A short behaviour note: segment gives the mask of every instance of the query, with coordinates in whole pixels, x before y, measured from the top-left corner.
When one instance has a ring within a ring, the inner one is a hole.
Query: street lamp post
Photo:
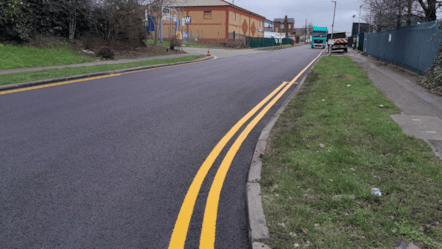
[[[352,32],[352,44],[353,50],[355,49],[356,45],[357,44],[354,44],[355,39],[354,38],[356,37],[353,36],[354,34],[353,33],[354,23],[354,19],[356,15],[351,16],[353,17]]]
[[[331,40],[333,40],[334,27],[335,17],[336,7],[337,1],[332,1],[330,2],[334,2],[334,9],[333,22],[332,27]],[[330,55],[331,55],[330,43],[329,45],[328,43],[328,47]]]
[[[360,5],[359,21],[358,26],[358,33],[357,42],[357,46],[359,49],[359,45],[360,31],[360,23],[361,13],[361,9],[363,5]]]

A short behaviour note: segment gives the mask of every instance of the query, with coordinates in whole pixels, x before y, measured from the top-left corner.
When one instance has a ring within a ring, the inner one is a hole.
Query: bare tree
[[[432,0],[426,0],[426,4],[424,1],[425,0],[418,0],[419,3],[421,8],[423,9],[425,19],[423,20],[428,22],[430,21],[434,21],[437,19],[436,14],[436,10],[442,7],[442,1]]]
[[[61,13],[65,13],[67,17],[69,30],[69,39],[72,40],[75,36],[77,21],[77,17],[81,15],[86,15],[90,9],[92,5],[91,0],[43,0],[43,6],[51,12]]]
[[[173,7],[178,7],[182,4],[186,4],[189,0],[142,0],[144,1],[146,6],[148,6],[147,9],[149,16],[154,17],[156,22],[155,24],[154,39],[154,44],[156,45],[159,37],[160,35],[160,26],[161,21],[165,15],[164,8]],[[177,16],[176,21],[179,21],[180,17]],[[170,17],[173,15],[167,15]],[[173,37],[176,34],[172,34]]]
[[[98,22],[94,24],[96,35],[107,41],[107,42],[115,45],[116,42],[125,42],[129,43],[133,46],[143,46],[146,36],[144,19],[145,7],[137,0],[103,0],[99,6],[97,6],[94,13],[97,15]]]
[[[426,22],[436,20],[436,11],[442,7],[442,1],[438,0],[364,0],[364,8],[369,13],[367,18],[372,20],[370,23],[379,31],[386,29],[392,29],[401,27],[404,22],[408,25],[411,25],[414,19],[415,20]]]

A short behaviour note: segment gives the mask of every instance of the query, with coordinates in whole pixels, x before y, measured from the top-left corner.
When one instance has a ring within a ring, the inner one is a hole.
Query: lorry
[[[345,51],[343,52],[348,52],[348,39],[346,33],[347,32],[334,32],[333,35],[333,39],[331,38],[331,34],[328,34],[328,38],[330,44],[331,42],[331,49],[334,50],[342,49]]]
[[[314,26],[313,29],[311,37],[312,37],[311,42],[311,48],[317,48],[317,47],[321,48],[325,48],[327,44],[327,34],[328,32],[327,27],[320,27]]]

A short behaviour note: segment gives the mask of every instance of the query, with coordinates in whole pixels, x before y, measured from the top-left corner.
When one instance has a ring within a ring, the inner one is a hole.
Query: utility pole
[[[337,1],[332,1],[330,2],[334,2],[334,9],[333,22],[332,27],[331,40],[333,40],[334,27],[335,17],[336,7]],[[328,44],[329,52],[331,56],[331,53],[330,44]]]
[[[363,5],[360,5],[359,21],[358,26],[358,33],[357,42],[357,46],[359,49],[359,45],[360,31],[360,23],[361,13],[361,9]]]
[[[305,43],[307,43],[307,20],[306,18],[305,27]]]
[[[353,51],[356,46],[356,44],[354,44],[354,36],[353,31],[354,23],[354,19],[356,15],[351,16],[353,17],[352,30],[351,28],[352,32],[352,38],[351,36],[352,41],[351,39],[353,49]]]
[[[160,8],[159,13],[160,13],[158,17],[160,18],[160,43],[163,43],[163,18],[162,20],[163,12],[163,2],[164,1],[160,0]]]

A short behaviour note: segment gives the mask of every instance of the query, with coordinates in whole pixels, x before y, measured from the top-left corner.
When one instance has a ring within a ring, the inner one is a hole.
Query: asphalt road
[[[322,51],[304,47],[223,58],[212,61],[127,74],[119,76],[8,94],[0,96],[0,248],[76,248],[167,248],[182,202],[196,173],[212,149],[235,123],[284,81],[290,81]],[[227,175],[220,197],[215,248],[248,248],[248,231],[246,201],[246,181],[251,158],[260,132],[293,88],[276,104],[253,130],[240,148]],[[206,199],[217,168],[232,142],[230,142],[215,162],[201,188],[190,224],[185,248],[198,248]]]

